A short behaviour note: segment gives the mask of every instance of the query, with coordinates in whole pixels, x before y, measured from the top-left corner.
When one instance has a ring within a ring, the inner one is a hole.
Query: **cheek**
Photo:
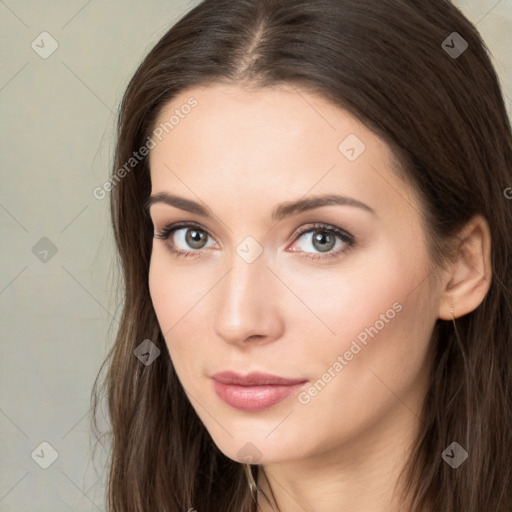
[[[188,263],[183,265],[173,262],[165,247],[159,244],[153,248],[150,262],[148,280],[148,284],[151,298],[161,329],[164,334],[174,328],[178,321],[186,315],[193,307],[196,312],[195,305],[200,301],[209,288],[206,276],[197,271],[197,265],[193,271]]]
[[[170,269],[170,265],[166,263],[165,254],[161,254],[159,249],[153,251],[150,263],[148,279],[148,284],[153,307],[161,330],[165,340],[172,360],[174,365],[178,360],[178,356],[175,343],[169,343],[169,339],[176,339],[175,335],[180,326],[179,320],[185,313],[184,309],[188,302],[180,283],[180,274]]]
[[[198,361],[197,354],[202,352],[200,342],[208,337],[200,329],[206,329],[207,325],[205,318],[208,314],[204,309],[208,302],[207,292],[212,289],[213,283],[204,272],[198,270],[196,265],[193,270],[188,262],[181,266],[171,260],[165,248],[158,246],[153,249],[150,262],[148,278],[148,286],[154,310],[172,360],[178,374],[188,375],[194,364]]]
[[[289,325],[301,326],[297,330],[303,332],[304,328],[310,331],[309,339],[313,342],[313,350],[348,350],[352,339],[359,337],[362,342],[371,335],[366,331],[376,324],[379,331],[389,331],[389,325],[398,323],[394,318],[402,315],[397,310],[407,305],[414,297],[412,292],[425,277],[426,271],[422,256],[418,254],[405,253],[400,245],[382,240],[372,246],[351,255],[340,262],[339,266],[322,268],[293,263],[289,268],[278,269],[284,280],[307,308],[298,305],[295,297],[291,295],[286,307],[287,314],[293,315]]]
[[[323,326],[312,317],[309,337],[302,329],[302,338],[309,338],[306,355],[311,362],[312,378],[319,379],[317,405],[328,407],[336,402],[345,409],[353,409],[354,415],[362,403],[373,409],[397,395],[406,393],[416,380],[423,377],[430,337],[436,318],[434,297],[430,295],[427,278],[427,261],[419,254],[414,257],[394,250],[374,252],[371,258],[355,263],[362,268],[346,268],[346,272],[320,277],[315,283],[317,292],[308,294],[309,305],[327,326]],[[326,299],[326,289],[330,290]]]
[[[161,324],[164,317],[164,311],[173,305],[174,299],[173,294],[169,292],[169,288],[166,284],[169,277],[171,277],[164,272],[164,266],[162,265],[161,258],[153,251],[150,262],[148,278],[148,285],[152,303],[162,331],[165,332],[167,326]]]
[[[421,401],[428,386],[429,368],[427,354],[432,325],[428,322],[428,313],[419,295],[410,294],[401,287],[389,287],[385,295],[375,295],[365,302],[367,310],[359,309],[357,315],[337,313],[337,322],[332,324],[337,336],[335,342],[312,343],[303,357],[307,357],[310,385],[298,398],[298,402],[295,406],[295,420],[293,430],[298,438],[305,432],[317,432],[311,442],[314,447],[304,448],[308,450],[326,450],[340,443],[348,442],[369,429],[388,424],[390,418],[404,417],[406,423],[413,420],[420,412]],[[279,432],[284,443],[289,433]]]

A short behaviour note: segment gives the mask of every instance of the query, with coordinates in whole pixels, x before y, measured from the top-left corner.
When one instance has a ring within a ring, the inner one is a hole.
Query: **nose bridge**
[[[264,255],[261,254],[253,260],[246,255],[251,253],[243,250],[248,248],[242,243],[233,254],[231,260],[231,269],[219,285],[216,297],[217,303],[215,319],[215,329],[218,335],[228,341],[243,341],[250,336],[258,335],[267,336],[272,323],[271,315],[276,313],[271,298],[276,296],[270,292],[273,287],[271,280],[271,273],[267,267]]]

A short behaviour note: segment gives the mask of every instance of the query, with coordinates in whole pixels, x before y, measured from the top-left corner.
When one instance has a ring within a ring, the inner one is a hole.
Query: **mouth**
[[[221,372],[211,376],[215,392],[223,401],[235,409],[253,412],[267,409],[280,402],[292,394],[296,393],[307,382],[307,379],[291,379],[268,374],[258,373],[252,373],[244,376],[231,372]]]

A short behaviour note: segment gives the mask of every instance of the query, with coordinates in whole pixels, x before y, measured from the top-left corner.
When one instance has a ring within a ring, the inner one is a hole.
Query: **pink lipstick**
[[[241,410],[254,412],[266,409],[280,402],[290,395],[298,391],[308,379],[290,379],[268,374],[256,372],[245,375],[236,374],[235,372],[227,371],[212,375],[214,389],[218,396],[225,402],[232,407]]]

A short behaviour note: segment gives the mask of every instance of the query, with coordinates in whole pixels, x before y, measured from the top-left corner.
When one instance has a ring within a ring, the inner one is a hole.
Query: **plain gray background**
[[[103,496],[106,474],[100,447],[93,463],[89,427],[89,400],[92,384],[115,334],[121,310],[113,290],[114,252],[109,223],[108,197],[98,201],[92,192],[109,178],[115,139],[114,120],[124,89],[142,58],[176,20],[199,1],[72,0],[64,1],[0,0],[0,40],[2,47],[0,69],[1,167],[0,219],[2,246],[0,281],[1,344],[0,372],[0,512],[33,512],[88,511],[105,510]],[[467,0],[454,2],[477,27],[490,50],[503,87],[510,117],[512,101],[512,0]],[[53,45],[59,46],[47,57]]]

